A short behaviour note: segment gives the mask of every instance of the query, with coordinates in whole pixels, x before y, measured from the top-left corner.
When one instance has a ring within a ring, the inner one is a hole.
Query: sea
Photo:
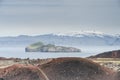
[[[67,57],[81,57],[83,58],[99,54],[100,53],[101,53],[114,50],[120,50],[120,46],[81,46],[83,47],[79,46],[76,46],[76,47],[81,49],[81,52],[71,52],[67,53],[63,52],[59,53],[61,52],[57,53],[51,52],[25,52],[25,47],[21,47],[22,46],[18,47],[0,47],[0,57],[13,58],[20,58],[24,59],[28,58],[33,59],[41,59],[52,58]]]

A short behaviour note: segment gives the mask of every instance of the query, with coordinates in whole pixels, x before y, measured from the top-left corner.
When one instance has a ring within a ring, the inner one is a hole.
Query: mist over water
[[[65,57],[84,57],[82,58],[86,57],[98,54],[104,52],[109,51],[116,50],[120,49],[120,46],[96,46],[92,47],[88,46],[90,47],[78,47],[76,48],[80,48],[82,52],[80,53],[81,52],[77,52],[73,53],[75,52],[69,53],[55,53],[51,52],[53,53],[47,52],[25,52],[25,48],[23,47],[1,47],[0,50],[0,57],[4,57],[11,58],[11,57],[16,58],[28,58],[35,59],[40,58],[41,59],[46,58],[50,58]]]

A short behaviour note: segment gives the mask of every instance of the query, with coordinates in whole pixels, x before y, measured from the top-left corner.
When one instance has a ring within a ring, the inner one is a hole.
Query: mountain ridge
[[[41,41],[48,44],[62,45],[75,46],[107,46],[105,45],[110,46],[119,46],[120,44],[120,36],[119,34],[115,35],[106,34],[102,33],[98,33],[88,32],[89,33],[85,32],[87,33],[69,33],[63,34],[65,33],[60,34],[62,33],[57,34],[53,33],[48,34],[34,35],[31,36],[27,35],[21,35],[17,36],[13,37],[15,36],[9,37],[11,36],[7,37],[0,37],[0,46],[3,46],[6,45],[4,46],[11,45],[9,46],[14,45],[22,45],[26,46],[33,43]]]

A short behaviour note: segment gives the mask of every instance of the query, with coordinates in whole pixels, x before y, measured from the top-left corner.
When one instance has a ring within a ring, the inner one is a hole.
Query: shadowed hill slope
[[[118,72],[117,72],[114,80],[120,80],[120,71]]]
[[[43,75],[39,72],[37,67],[29,66],[18,65],[20,64],[16,65],[15,65],[2,69],[0,69],[0,78],[4,80],[45,80],[44,77],[45,76],[41,76]]]
[[[54,59],[50,62],[46,63],[48,64],[44,64],[40,66],[39,66],[46,74],[50,80],[112,80],[111,76],[110,78],[111,73],[110,71],[104,68],[97,64],[92,62],[85,59],[79,58],[57,58],[59,59]],[[108,77],[109,75],[109,79]]]
[[[120,58],[120,50],[114,50],[116,51],[112,51],[101,53],[97,55],[89,57],[90,58]]]

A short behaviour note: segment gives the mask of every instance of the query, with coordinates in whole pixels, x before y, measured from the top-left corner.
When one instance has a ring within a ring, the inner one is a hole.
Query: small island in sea
[[[25,51],[28,52],[81,52],[81,50],[77,48],[72,47],[58,46],[51,44],[43,44],[42,42],[38,42],[33,44],[32,44],[25,48]]]

